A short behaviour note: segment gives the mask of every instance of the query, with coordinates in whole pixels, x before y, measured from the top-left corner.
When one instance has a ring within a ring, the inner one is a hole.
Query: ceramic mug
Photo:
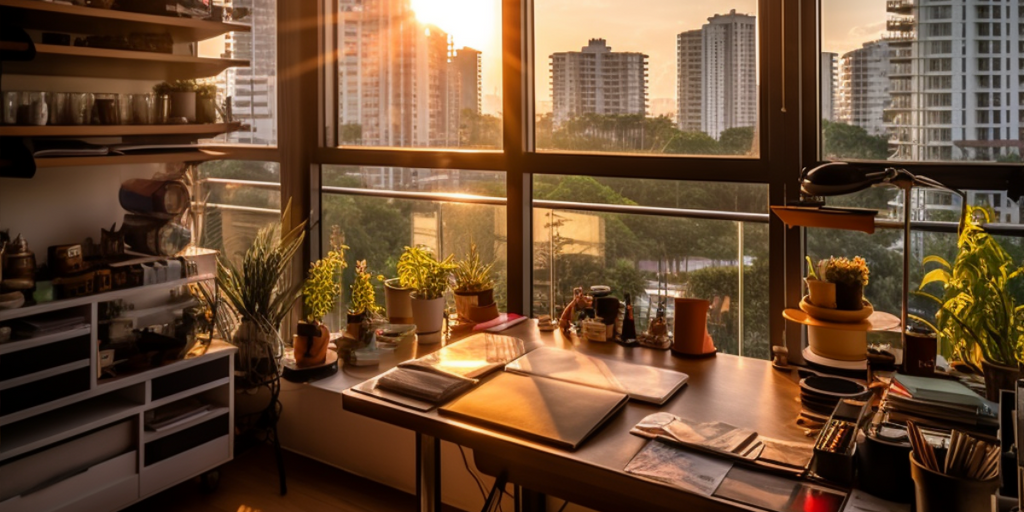
[[[5,91],[0,94],[0,100],[2,100],[2,104],[0,104],[0,111],[2,111],[2,119],[0,119],[0,124],[11,125],[17,124],[17,117],[19,93],[15,91]]]

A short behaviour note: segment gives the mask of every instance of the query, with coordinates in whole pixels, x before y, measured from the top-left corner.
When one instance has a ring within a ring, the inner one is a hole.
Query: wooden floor
[[[397,511],[410,512],[417,509],[417,502],[414,496],[289,452],[284,452],[288,489],[287,496],[279,496],[278,476],[272,449],[262,445],[236,455],[236,459],[221,468],[219,487],[211,493],[203,493],[199,480],[190,480],[128,508],[124,512],[277,512],[341,512]]]

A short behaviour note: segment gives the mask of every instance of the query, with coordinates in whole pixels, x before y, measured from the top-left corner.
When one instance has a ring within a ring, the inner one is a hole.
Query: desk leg
[[[518,493],[520,500],[518,512],[546,512],[546,497],[543,493],[531,490],[524,487],[517,486]]]
[[[440,440],[432,436],[417,433],[416,445],[417,479],[416,488],[420,506],[420,512],[441,512],[441,499]]]

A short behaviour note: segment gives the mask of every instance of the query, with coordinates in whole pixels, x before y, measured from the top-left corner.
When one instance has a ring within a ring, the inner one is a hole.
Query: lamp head
[[[832,196],[853,193],[890,180],[896,176],[895,170],[866,165],[861,165],[842,162],[827,162],[809,169],[805,169],[801,177],[801,190],[804,195],[813,196]]]

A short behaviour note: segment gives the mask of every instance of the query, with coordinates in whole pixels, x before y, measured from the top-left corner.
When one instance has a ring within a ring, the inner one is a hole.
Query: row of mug
[[[170,113],[170,100],[168,95],[157,96],[151,93],[131,94],[95,93],[74,93],[27,91],[5,91],[0,94],[2,98],[2,124],[9,125],[108,125],[131,124],[142,125],[167,124]]]

